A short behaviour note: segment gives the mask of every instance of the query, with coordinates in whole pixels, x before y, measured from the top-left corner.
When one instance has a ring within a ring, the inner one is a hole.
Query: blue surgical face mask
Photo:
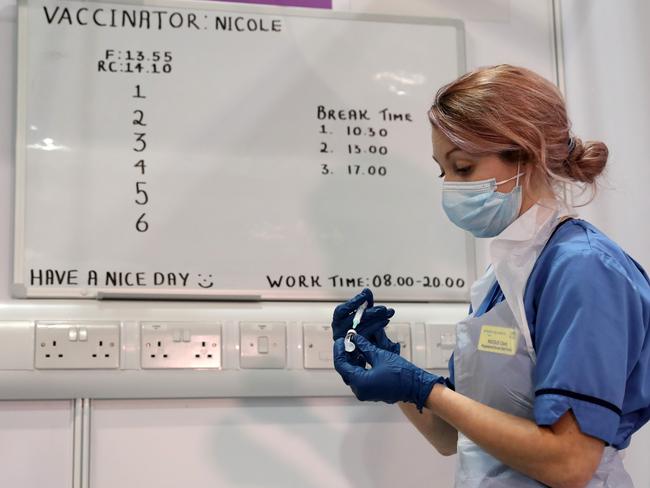
[[[518,167],[518,174],[511,178],[498,182],[494,178],[485,180],[470,182],[443,182],[443,207],[448,217],[454,224],[480,238],[497,236],[517,218],[520,211],[522,200],[521,186],[519,184],[519,177],[526,173],[519,173]],[[516,178],[518,183],[511,192],[507,193],[496,192],[497,187]]]

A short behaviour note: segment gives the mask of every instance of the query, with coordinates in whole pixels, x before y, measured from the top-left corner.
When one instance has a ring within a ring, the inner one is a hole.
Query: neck
[[[530,195],[530,193],[525,191],[522,199],[522,203],[519,215],[520,216],[527,212],[530,208],[541,200],[546,199],[555,199],[556,197],[552,190],[547,190],[545,191],[541,191],[535,195]]]

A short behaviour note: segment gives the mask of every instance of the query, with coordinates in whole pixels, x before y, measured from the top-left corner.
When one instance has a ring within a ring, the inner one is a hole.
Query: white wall
[[[72,484],[72,466],[71,462],[73,453],[72,422],[72,407],[70,401],[34,402],[6,401],[0,403],[0,487],[28,487],[69,488]]]
[[[453,458],[440,463],[427,442],[404,422],[402,413],[395,408],[376,405],[361,405],[354,399],[253,399],[247,400],[214,400],[108,401],[94,402],[91,447],[92,456],[90,485],[95,488],[155,486],[161,488],[188,486],[302,488],[428,486],[434,478],[442,486],[453,486]]]
[[[339,487],[452,486],[454,459],[438,457],[394,407],[361,403],[348,399],[267,399],[242,401],[222,400],[94,401],[91,435],[91,485],[101,487],[171,486],[209,484],[213,486],[335,486]],[[545,0],[400,0],[334,0],[335,9],[404,15],[445,16],[460,18],[466,21],[468,68],[504,62],[526,66],[551,79],[555,76],[552,49],[551,1]],[[16,304],[9,295],[12,259],[14,96],[16,7],[12,0],[0,0],[0,301],[9,306]],[[60,412],[47,404],[26,403],[12,425],[0,424],[0,439],[11,429],[16,446],[10,465],[0,456],[0,471],[10,480],[22,479],[14,471],[26,466],[38,470],[43,460],[41,451],[30,449],[33,442],[48,443],[48,432],[32,432],[30,425],[38,418],[53,429],[61,427]],[[53,469],[47,486],[69,486],[69,478]],[[35,475],[19,484],[5,484],[29,488],[44,485]],[[50,462],[63,463],[58,457]]]
[[[595,200],[581,212],[620,244],[647,269],[650,269],[650,221],[647,214],[650,209],[650,155],[647,149],[647,142],[650,135],[650,58],[650,3],[645,0],[629,0],[625,2],[614,2],[607,0],[565,0],[562,4],[565,66],[566,93],[570,115],[573,121],[575,132],[580,138],[602,140],[609,146],[610,156],[602,186]]]
[[[650,267],[650,191],[650,158],[647,148],[647,142],[650,135],[650,61],[650,3],[645,0],[630,0],[623,2],[608,0],[563,0],[561,5],[563,22],[566,92],[569,110],[575,132],[580,138],[602,140],[610,147],[610,154],[605,181],[594,202],[582,210],[581,214],[612,237],[617,242],[648,271]],[[631,448],[627,450],[625,462],[638,488],[650,488],[650,464],[647,459],[650,448],[650,426],[646,426],[633,439]]]

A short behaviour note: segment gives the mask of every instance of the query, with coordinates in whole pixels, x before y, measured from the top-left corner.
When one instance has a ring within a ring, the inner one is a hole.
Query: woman
[[[471,315],[457,325],[457,342],[447,379],[422,370],[399,356],[399,347],[387,338],[383,329],[395,311],[374,305],[369,289],[334,310],[334,366],[359,399],[399,403],[405,414],[442,455],[458,454],[456,485],[464,487],[632,487],[618,454],[650,416],[650,282],[643,269],[590,223],[574,218],[562,199],[564,182],[592,185],[604,168],[609,152],[602,142],[584,142],[571,135],[563,99],[554,85],[527,69],[502,65],[470,72],[439,90],[429,113],[432,129],[433,156],[441,169],[443,206],[451,221],[478,237],[496,237],[490,244],[490,268],[471,288]],[[346,353],[343,339],[356,309],[366,300],[369,305],[353,338],[357,350]]]

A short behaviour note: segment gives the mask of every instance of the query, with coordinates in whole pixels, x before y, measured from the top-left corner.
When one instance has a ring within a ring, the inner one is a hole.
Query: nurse
[[[650,282],[644,270],[616,244],[586,221],[577,219],[562,197],[565,183],[575,182],[590,187],[605,167],[609,151],[602,142],[584,142],[571,134],[564,102],[556,86],[527,69],[502,65],[472,71],[439,90],[429,113],[432,128],[433,158],[441,168],[443,207],[452,222],[477,237],[493,237],[489,249],[490,267],[471,289],[471,314],[457,325],[457,342],[446,379],[421,369],[399,356],[399,345],[391,342],[383,330],[395,311],[375,304],[369,289],[335,309],[333,323],[335,368],[359,400],[395,403],[442,455],[458,454],[456,487],[633,487],[617,452],[630,444],[631,436],[650,419]],[[369,303],[354,336],[355,352],[345,352],[344,338],[356,309],[365,301]]]

